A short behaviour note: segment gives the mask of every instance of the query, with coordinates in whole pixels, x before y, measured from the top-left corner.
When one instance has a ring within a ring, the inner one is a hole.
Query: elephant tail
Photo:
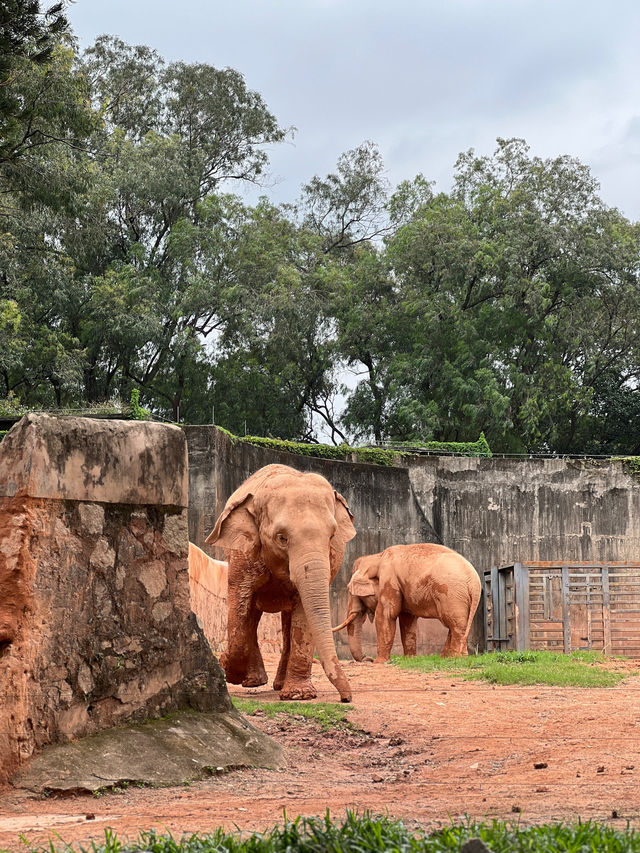
[[[471,577],[468,584],[469,602],[469,612],[467,624],[465,629],[464,638],[465,644],[470,631],[472,622],[479,604],[481,596],[481,587],[480,580],[474,568],[473,573],[473,577]]]

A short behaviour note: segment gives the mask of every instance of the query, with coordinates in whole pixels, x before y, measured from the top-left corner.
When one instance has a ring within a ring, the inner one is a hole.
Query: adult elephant
[[[225,550],[229,564],[228,581],[228,648],[220,659],[228,681],[248,687],[264,684],[268,681],[257,640],[257,628],[263,612],[281,612],[283,650],[273,686],[283,699],[310,699],[318,695],[310,679],[314,645],[327,676],[339,692],[341,701],[351,701],[350,685],[337,659],[331,627],[329,585],[340,568],[346,544],[356,533],[348,505],[324,477],[313,473],[303,473],[287,466],[272,464],[264,467],[250,477],[231,495],[206,542],[220,546]]]
[[[428,543],[393,546],[380,553],[361,557],[355,561],[353,574],[349,586],[347,619],[333,631],[348,627],[350,651],[355,660],[362,661],[362,625],[366,615],[375,620],[377,639],[377,662],[389,661],[396,630],[396,619],[400,622],[401,638],[405,655],[415,656],[417,640],[417,618],[422,617],[439,619],[449,630],[442,656],[467,655],[467,638],[481,595],[480,580],[473,566],[460,554],[444,546]]]

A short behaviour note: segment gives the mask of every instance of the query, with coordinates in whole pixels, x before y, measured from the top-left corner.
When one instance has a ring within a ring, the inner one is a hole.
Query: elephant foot
[[[377,656],[373,662],[374,663],[387,663],[390,661],[390,657],[383,657]]]
[[[252,687],[257,687],[265,684],[269,681],[265,671],[261,674],[259,673],[247,675],[242,681],[242,686],[247,688]]]
[[[276,691],[280,691],[282,688],[284,684],[284,677],[277,676],[274,678],[273,685],[273,689]]]
[[[280,700],[286,701],[289,700],[307,700],[317,698],[317,692],[311,681],[301,681],[299,682],[288,682],[283,685],[280,694]]]
[[[243,684],[247,678],[246,666],[239,666],[231,662],[227,653],[220,654],[219,661],[221,666],[224,671],[226,682],[233,684]],[[248,686],[258,686],[256,685],[245,685]]]

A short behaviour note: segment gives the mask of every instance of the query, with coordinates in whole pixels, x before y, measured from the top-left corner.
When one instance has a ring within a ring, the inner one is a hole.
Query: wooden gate
[[[484,572],[484,608],[486,649],[544,649],[568,652],[581,649],[640,658],[640,563],[523,562],[500,568],[494,567]]]

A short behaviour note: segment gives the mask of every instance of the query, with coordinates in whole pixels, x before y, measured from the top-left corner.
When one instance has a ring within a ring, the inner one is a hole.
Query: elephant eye
[[[276,539],[282,544],[286,544],[288,541],[287,537],[283,534],[279,532],[276,536]]]

